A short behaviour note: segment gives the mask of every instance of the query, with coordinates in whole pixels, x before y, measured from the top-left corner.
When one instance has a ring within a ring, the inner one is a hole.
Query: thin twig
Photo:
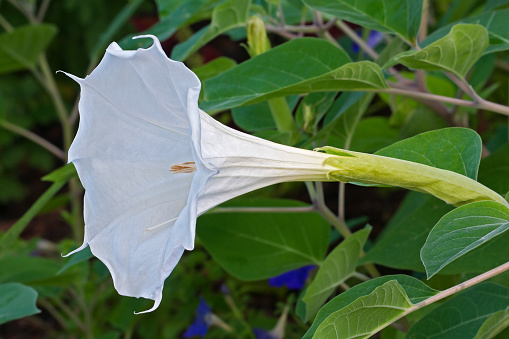
[[[376,60],[379,56],[377,52],[366,43],[361,37],[357,35],[357,33],[341,20],[337,20],[335,24],[343,32],[355,43],[359,46],[359,48],[363,50],[374,60]]]
[[[39,9],[36,19],[38,22],[42,22],[45,16],[51,0],[43,0],[43,1],[40,6]]]
[[[452,287],[437,294],[415,305],[404,313],[407,314],[415,311],[447,297],[477,284],[491,278],[508,270],[509,270],[509,262],[505,263],[489,271],[479,275],[471,279]]]
[[[211,210],[207,213],[246,213],[244,212],[251,213],[296,213],[311,212],[316,211],[316,208],[313,204],[308,206],[296,207],[218,207]]]
[[[65,161],[66,157],[66,153],[45,139],[30,131],[19,126],[10,123],[4,120],[0,120],[0,126],[14,133],[24,137],[32,141],[64,161]]]
[[[12,25],[0,14],[0,26],[2,26],[6,31],[7,32],[12,32],[14,29]]]

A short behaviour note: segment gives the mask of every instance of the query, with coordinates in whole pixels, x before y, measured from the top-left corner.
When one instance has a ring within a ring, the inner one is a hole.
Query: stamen
[[[146,229],[146,231],[150,231],[162,226],[163,226],[179,218],[177,217],[175,218],[174,218],[170,220],[166,221],[162,223],[151,227]]]
[[[183,173],[192,173],[198,170],[196,165],[195,162],[184,162],[184,163],[176,165],[174,165],[169,169],[174,173],[172,174]]]

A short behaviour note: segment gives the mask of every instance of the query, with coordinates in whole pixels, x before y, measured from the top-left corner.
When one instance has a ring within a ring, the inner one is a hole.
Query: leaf
[[[217,0],[170,0],[166,1],[158,1],[159,18],[159,22],[143,32],[129,35],[122,39],[119,44],[124,50],[144,47],[148,47],[152,42],[147,39],[139,39],[133,40],[132,36],[144,35],[149,34],[157,36],[160,41],[163,41],[169,38],[181,27],[191,23],[201,18],[203,12],[207,10],[211,3],[217,3]]]
[[[4,284],[0,284],[0,325],[12,320],[18,319],[42,312],[36,307],[37,292],[33,288],[17,283],[6,283]]]
[[[429,233],[433,227],[440,219],[443,215],[452,210],[452,206],[447,204],[442,201],[431,196],[415,192],[409,192],[394,215],[389,222],[375,244],[359,262],[359,264],[370,263],[374,263],[397,269],[404,269],[424,272],[424,267],[420,258],[420,250],[424,244]]]
[[[14,242],[29,223],[40,211],[58,192],[64,185],[67,181],[56,181],[46,190],[15,224],[10,227],[9,230],[0,237],[0,259],[8,252],[9,248]]]
[[[415,40],[420,25],[422,8],[422,0],[368,0],[360,1],[338,0],[304,0],[305,4],[313,9],[359,25],[370,29],[388,33],[393,33],[398,34],[411,42]]]
[[[418,279],[404,275],[389,275],[370,280],[354,286],[353,287],[337,296],[320,309],[312,325],[308,331],[303,337],[303,339],[309,339],[313,337],[320,324],[332,314],[337,311],[345,308],[356,300],[362,297],[370,294],[377,288],[390,281],[396,281],[403,289],[412,304],[416,304],[440,292],[429,287]]]
[[[76,170],[72,162],[67,164],[51,172],[43,177],[42,178],[43,181],[56,182],[66,182],[70,179],[74,177],[78,177]]]
[[[509,143],[508,143],[482,160],[479,170],[479,177],[478,181],[500,194],[505,195],[509,190],[509,175],[507,175],[509,167]]]
[[[421,258],[426,269],[428,279],[434,275],[449,263],[455,260],[465,254],[509,229],[509,208],[498,203],[490,201],[481,201],[461,206],[445,215],[435,226],[430,233],[421,251]]]
[[[34,68],[38,58],[43,53],[57,32],[56,26],[49,24],[41,24],[39,25],[28,25],[17,28],[10,32],[4,33],[0,35],[0,74],[26,69]]]
[[[443,27],[429,35],[421,44],[421,47],[426,46],[443,37],[449,32],[452,26],[460,23],[469,24],[479,24],[486,28],[489,34],[489,46],[485,49],[483,54],[487,54],[499,51],[508,50],[509,48],[509,30],[507,30],[507,18],[509,14],[509,8],[498,10],[491,12],[486,12],[476,16],[462,19],[455,23]]]
[[[456,339],[473,338],[484,322],[494,313],[506,309],[509,304],[509,289],[493,283],[482,283],[456,295],[434,309],[414,325],[410,329],[407,333],[406,339]]]
[[[142,4],[143,0],[134,0],[129,2],[124,6],[120,12],[118,12],[107,28],[99,37],[99,38],[89,53],[91,60],[95,61],[100,57],[103,52],[103,50],[110,42],[113,38],[116,33],[120,30],[131,17],[141,4]]]
[[[209,213],[202,216],[198,219],[197,233],[204,246],[214,259],[229,273],[242,280],[257,280],[266,279],[305,265],[318,264],[323,260],[328,244],[330,225],[315,212],[295,213],[271,213]],[[298,201],[270,199],[272,200],[239,200],[229,206],[266,206],[276,207],[304,206]]]
[[[65,264],[56,274],[59,275],[68,270],[69,268],[74,266],[82,262],[87,261],[92,258],[93,258],[93,255],[90,249],[90,247],[87,247],[82,250],[76,253],[70,257],[70,258]]]
[[[404,290],[395,279],[378,287],[370,294],[357,299],[346,307],[334,312],[321,323],[313,337],[314,338],[327,339],[331,338],[340,339],[367,338],[379,331],[402,316],[412,305]]]
[[[321,265],[315,277],[302,298],[306,306],[306,314],[305,321],[309,320],[318,310],[337,287],[349,278],[355,273],[358,259],[369,234],[371,230],[370,226],[357,232],[344,240],[329,254]]]
[[[198,77],[202,81],[213,77],[226,71],[227,70],[237,65],[236,61],[230,58],[221,56],[213,60],[202,66],[191,69]]]
[[[449,34],[418,51],[405,52],[393,58],[398,62],[410,68],[432,71],[439,70],[451,73],[463,79],[468,71],[483,54],[489,43],[489,38],[487,30],[482,25],[464,24],[454,25]]]
[[[210,25],[203,28],[189,39],[185,42],[178,45],[172,50],[171,59],[179,61],[183,61],[189,56],[217,36],[231,29],[243,26],[246,24],[250,2],[249,0],[228,0],[214,8]]]
[[[489,339],[493,338],[509,326],[509,307],[505,308],[507,309],[493,313],[482,325],[479,329],[474,339]]]
[[[357,126],[351,142],[351,149],[360,152],[371,153],[396,142],[400,140],[398,129],[390,126],[388,117],[369,117],[361,120]]]
[[[474,180],[477,178],[477,174],[481,157],[482,143],[481,139],[475,131],[465,128],[446,128],[442,129],[426,132],[410,138],[400,141],[376,152],[375,154],[419,163],[434,167],[452,171],[469,177]]]
[[[331,144],[340,148],[349,149],[356,128],[358,124],[365,112],[374,95],[373,93],[355,92],[345,92],[340,95],[324,118],[324,126],[314,137],[307,141],[307,145],[319,140],[320,144],[327,143],[333,132],[334,134],[334,139]]]
[[[246,106],[238,107],[232,109],[232,117],[236,125],[246,131],[253,132],[274,129],[276,129],[276,127],[268,102],[260,102],[255,104]]]
[[[324,40],[312,38],[301,38],[289,41],[251,59],[211,79],[205,81],[205,94],[201,109],[208,110],[222,110],[238,106],[251,104],[276,97],[313,92],[367,90],[374,90],[388,87],[379,66],[372,62],[366,61],[354,63],[348,63],[349,59],[345,52]]]

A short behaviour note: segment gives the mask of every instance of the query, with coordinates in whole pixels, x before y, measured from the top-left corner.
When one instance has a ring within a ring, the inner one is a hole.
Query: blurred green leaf
[[[357,126],[351,142],[350,149],[361,152],[370,153],[374,152],[384,147],[386,147],[400,140],[398,129],[391,126],[390,127],[389,118],[383,117],[369,117],[361,120]]]
[[[67,181],[56,181],[45,191],[22,217],[13,225],[10,228],[5,234],[1,236],[0,241],[0,259],[9,251],[9,248],[12,244],[18,237],[28,224],[39,212],[58,192],[64,185]]]
[[[465,128],[446,128],[442,129],[426,132],[398,142],[376,152],[375,154],[419,163],[433,167],[449,170],[469,177],[475,180],[477,176],[481,155],[482,144],[481,139],[475,131]]]
[[[394,215],[385,228],[383,233],[379,236],[374,247],[358,262],[361,264],[372,262],[393,268],[420,271],[424,271],[424,267],[420,258],[420,250],[424,244],[429,233],[433,227],[440,219],[443,215],[452,210],[452,206],[448,205],[442,201],[431,196],[415,192],[409,192]]]
[[[479,329],[474,339],[492,339],[509,326],[509,305],[506,309],[494,313],[487,319],[485,321]]]
[[[429,287],[418,279],[404,275],[389,275],[373,279],[354,286],[348,290],[335,297],[320,309],[312,325],[303,337],[303,339],[308,339],[313,338],[317,329],[330,315],[339,310],[341,310],[353,303],[358,298],[369,295],[377,288],[390,281],[396,281],[404,290],[409,300],[412,304],[416,304],[440,292]]]
[[[344,240],[327,256],[321,265],[315,277],[307,289],[302,299],[306,306],[305,315],[305,321],[308,321],[318,310],[339,285],[348,279],[355,273],[358,259],[372,227],[367,227],[355,233]]]
[[[482,160],[479,169],[479,177],[478,181],[500,194],[505,195],[509,190],[509,176],[507,170],[509,167],[509,142]]]
[[[90,247],[86,247],[86,248],[72,255],[70,258],[64,265],[56,274],[59,275],[68,270],[69,268],[74,266],[82,262],[87,261],[92,258],[93,258],[93,255],[90,249]]]
[[[488,201],[481,201],[468,204],[457,208],[445,215],[435,226],[430,233],[421,251],[421,258],[425,266],[428,278],[432,277],[446,265],[493,238],[498,236],[509,229],[509,208],[496,202]]]
[[[476,24],[484,26],[487,30],[489,34],[489,45],[483,52],[486,54],[509,49],[509,31],[507,28],[507,18],[509,14],[509,9],[504,9],[498,10],[491,12],[486,12],[482,14],[467,18],[462,19],[452,24],[443,27],[429,35],[420,45],[422,47],[428,46],[439,39],[445,36],[450,31],[452,26],[462,23],[465,24]]]
[[[325,40],[310,38],[301,38],[289,41],[249,60],[215,77],[205,81],[205,87],[206,91],[202,105],[203,110],[221,110],[243,105],[251,104],[275,97],[313,92],[333,91],[374,90],[388,87],[379,66],[372,62],[366,61],[354,63],[348,63],[349,59],[345,52]]]
[[[237,65],[236,61],[230,58],[224,57],[219,57],[215,59],[202,66],[191,69],[198,77],[202,81],[213,77]]]
[[[454,296],[430,312],[414,325],[410,329],[407,333],[406,339],[458,339],[473,338],[484,322],[494,313],[506,309],[509,304],[509,289],[493,283],[483,283],[473,287]]]
[[[40,310],[36,307],[37,293],[33,288],[17,283],[7,283],[3,284],[0,284],[0,325],[12,320],[18,319],[35,314],[40,313]]]
[[[322,261],[328,246],[329,232],[329,224],[316,213],[312,212],[296,213],[286,213],[266,212],[264,213],[211,213],[201,216],[198,220],[197,234],[206,249],[219,264],[232,275],[242,280],[257,280],[266,279],[305,265],[317,264]],[[272,199],[235,202],[233,206],[245,206],[296,207],[305,205],[297,201]]]
[[[41,180],[55,183],[56,182],[67,182],[70,178],[77,177],[77,173],[73,163],[69,163],[59,168],[44,176]]]
[[[246,131],[253,132],[266,130],[270,129],[272,130],[276,129],[276,127],[268,102],[262,102],[251,105],[239,107],[232,108],[232,117],[236,125]]]
[[[132,37],[139,35],[151,34],[157,36],[161,42],[171,37],[181,27],[202,18],[203,12],[207,12],[210,6],[218,2],[218,0],[157,0],[160,21],[141,33],[132,34],[122,39],[118,44],[125,49],[133,49],[143,47],[148,47],[152,42],[146,39],[141,39],[133,40]]]
[[[96,43],[92,48],[89,55],[93,63],[103,54],[105,47],[110,43],[114,36],[125,23],[130,19],[133,14],[143,2],[143,0],[132,0],[127,3],[124,7],[115,17],[111,22],[107,29],[100,36]]]
[[[487,30],[482,25],[462,24],[454,25],[449,34],[418,51],[414,51],[404,52],[394,58],[397,62],[411,68],[432,71],[440,70],[451,73],[461,78],[465,77],[466,74],[475,63],[483,54],[489,43],[489,38]]]
[[[322,12],[359,25],[374,30],[386,33],[391,33],[398,34],[411,42],[415,40],[420,26],[422,7],[422,0],[369,0],[359,1],[337,0],[304,0],[304,3],[314,10]]]
[[[203,28],[186,41],[174,47],[171,54],[171,59],[180,61],[184,60],[193,53],[217,36],[231,29],[246,25],[250,2],[249,0],[228,0],[214,8],[210,25]]]
[[[0,74],[7,73],[19,70],[34,68],[38,58],[45,50],[57,32],[56,26],[49,24],[40,24],[38,25],[30,25],[19,27],[11,32],[4,33],[0,35]]]

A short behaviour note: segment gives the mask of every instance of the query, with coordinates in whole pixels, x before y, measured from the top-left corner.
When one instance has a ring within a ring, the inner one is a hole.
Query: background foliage
[[[87,250],[64,259],[60,256],[82,244],[82,190],[72,165],[65,166],[67,151],[77,127],[78,86],[55,69],[85,77],[98,63],[110,41],[117,41],[125,49],[147,47],[148,39],[132,40],[132,35],[155,34],[171,58],[185,62],[202,80],[200,107],[225,124],[266,139],[307,149],[326,145],[411,161],[455,172],[482,183],[505,198],[509,190],[508,100],[509,45],[508,0],[422,0],[352,1],[336,0],[167,0],[96,1],[5,0],[0,2],[0,249],[0,338],[180,338],[193,323],[201,297],[224,323],[209,328],[206,338],[281,338],[281,329],[285,327],[285,338],[350,338],[354,337],[405,338],[502,338],[508,337],[509,276],[506,272],[427,307],[415,307],[445,290],[509,261],[509,209],[494,201],[475,202],[456,208],[430,195],[385,187],[367,187],[334,183],[288,183],[262,189],[226,203],[199,218],[196,249],[186,253],[166,283],[163,301],[157,312],[135,316],[133,312],[149,308],[150,301],[119,296],[114,289],[108,269]],[[271,278],[313,264],[302,290],[276,286]],[[248,29],[261,29],[260,22],[268,34],[248,39]]]

